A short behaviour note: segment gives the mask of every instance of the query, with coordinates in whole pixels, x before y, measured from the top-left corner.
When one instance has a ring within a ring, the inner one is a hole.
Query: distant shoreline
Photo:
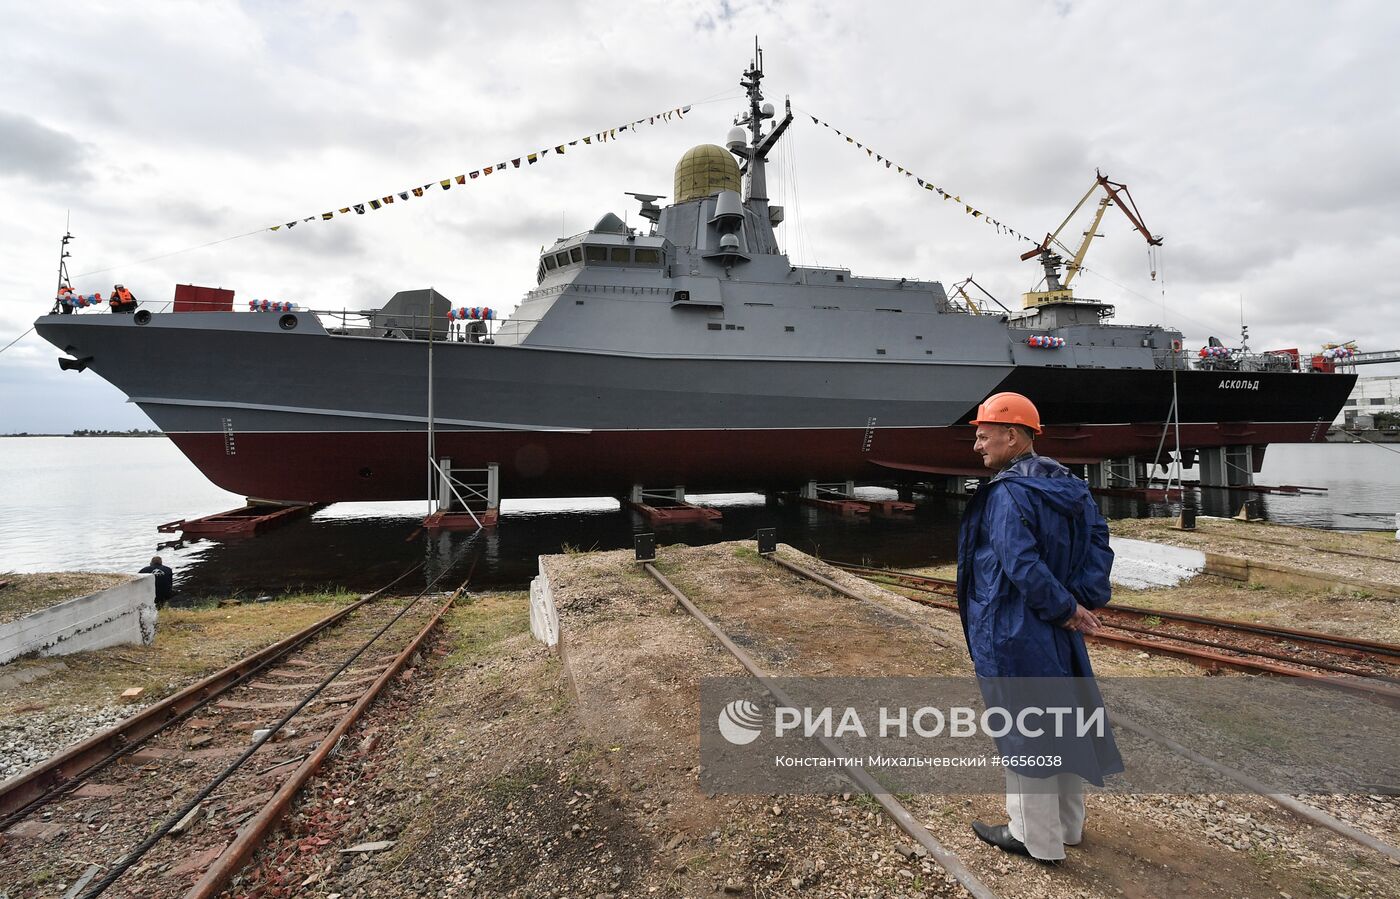
[[[60,437],[86,438],[91,437],[166,437],[165,432],[153,431],[125,432],[83,431],[64,434],[56,433],[29,433],[25,432],[6,434],[0,434],[0,438]]]

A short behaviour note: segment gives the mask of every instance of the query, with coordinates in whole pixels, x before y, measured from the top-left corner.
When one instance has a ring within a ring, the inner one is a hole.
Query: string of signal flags
[[[917,175],[911,170],[901,165],[810,113],[804,113],[811,119],[812,123],[826,129],[843,138],[845,143],[865,152],[868,159],[913,180],[923,189],[935,193],[944,200],[953,202],[962,206],[966,214],[987,224],[994,226],[998,234],[1004,234],[1029,243],[1036,244],[1035,240],[1015,230],[963,200],[961,196],[953,193]]]
[[[331,220],[338,215],[362,215],[399,201],[406,202],[413,198],[420,198],[436,187],[446,192],[454,185],[465,185],[470,181],[513,170],[535,165],[549,155],[565,155],[567,148],[607,143],[630,131],[634,132],[641,126],[669,122],[675,118],[682,119],[691,109],[690,104],[673,108],[614,127],[604,129],[576,139],[563,142],[467,172],[422,185],[409,188],[307,217],[271,226],[265,229],[271,231],[290,230],[299,224]]]
[[[617,126],[608,128],[470,171],[387,194],[314,215],[270,226],[266,230],[274,232],[291,229],[300,224],[332,220],[338,215],[362,215],[395,203],[423,197],[435,187],[445,192],[455,185],[464,186],[470,181],[534,165],[550,154],[565,155],[568,148],[611,142],[629,131],[635,132],[642,124],[653,125],[684,117],[691,109],[690,105],[676,107]],[[913,180],[922,188],[963,207],[965,213],[994,227],[998,232],[1031,243],[1035,241],[963,200],[961,196],[944,189],[814,115],[807,113],[812,123],[830,131],[858,150],[863,150],[868,159]]]

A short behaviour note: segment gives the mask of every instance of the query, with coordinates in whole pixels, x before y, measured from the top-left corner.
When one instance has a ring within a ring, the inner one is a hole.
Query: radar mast
[[[756,37],[754,59],[741,79],[740,86],[746,89],[748,97],[748,111],[735,119],[735,128],[731,131],[727,144],[729,151],[742,160],[741,171],[745,186],[744,205],[757,214],[760,222],[765,223],[770,234],[774,222],[769,210],[766,180],[766,158],[793,120],[790,99],[785,99],[785,117],[764,137],[763,132],[763,120],[775,118],[775,109],[771,103],[765,103],[761,87],[763,76],[763,52]]]

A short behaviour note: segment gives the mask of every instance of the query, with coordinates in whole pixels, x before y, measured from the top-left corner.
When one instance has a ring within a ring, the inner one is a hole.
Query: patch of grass
[[[868,812],[872,812],[879,815],[884,813],[884,809],[873,796],[867,793],[862,792],[854,795],[851,803],[858,808]]]
[[[561,543],[560,552],[566,555],[580,555],[597,551],[600,545],[596,542],[589,549],[583,549],[578,545],[567,542]]]
[[[71,572],[24,574],[8,572],[0,574],[0,581],[9,582],[0,592],[0,621],[8,621],[49,607],[60,602],[100,591],[130,580],[133,574]]]
[[[1143,622],[1145,626],[1154,628],[1160,626],[1164,620],[1159,616],[1152,615],[1145,618]]]
[[[734,555],[738,558],[751,561],[760,559],[760,555],[755,548],[741,545],[734,548]]]
[[[57,870],[52,866],[47,866],[32,871],[28,873],[24,880],[20,882],[17,886],[26,887],[40,887],[57,879]]]
[[[509,802],[524,796],[534,786],[542,785],[549,777],[550,769],[542,763],[530,762],[522,768],[507,774],[503,774],[484,785],[485,792],[498,802]]]
[[[165,696],[241,657],[277,641],[328,615],[330,605],[349,603],[351,594],[328,594],[312,601],[291,600],[229,607],[166,608],[159,611],[155,642],[148,646],[119,646],[62,657],[68,670],[7,692],[0,700],[0,713],[24,705],[62,706],[113,703],[124,689],[137,686],[147,691],[143,699],[152,700]],[[16,660],[14,668],[53,661],[42,660]]]
[[[442,662],[443,668],[452,668],[478,661],[491,655],[495,646],[501,642],[529,630],[529,605],[528,594],[522,591],[482,594],[469,603],[454,607],[448,614],[448,626],[453,646],[452,653]]]

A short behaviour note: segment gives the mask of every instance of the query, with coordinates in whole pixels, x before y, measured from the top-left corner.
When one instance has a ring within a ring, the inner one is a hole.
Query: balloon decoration
[[[1227,357],[1232,353],[1229,348],[1221,346],[1208,346],[1200,348],[1199,355],[1201,358],[1214,357]]]
[[[96,306],[101,305],[103,301],[100,293],[94,293],[89,295],[75,294],[68,292],[61,292],[57,299],[64,305],[75,308],[85,308],[89,306]]]
[[[298,311],[298,307],[296,303],[282,301],[259,300],[255,299],[249,301],[249,307],[250,311],[259,312],[289,312]]]
[[[1325,359],[1332,360],[1346,360],[1352,358],[1355,354],[1355,350],[1347,346],[1339,346],[1325,349],[1322,354]]]
[[[1042,335],[1034,335],[1026,338],[1026,343],[1031,347],[1055,349],[1062,348],[1067,344],[1064,338]]]
[[[496,320],[496,311],[488,307],[462,307],[455,309],[450,309],[447,314],[448,320]]]

